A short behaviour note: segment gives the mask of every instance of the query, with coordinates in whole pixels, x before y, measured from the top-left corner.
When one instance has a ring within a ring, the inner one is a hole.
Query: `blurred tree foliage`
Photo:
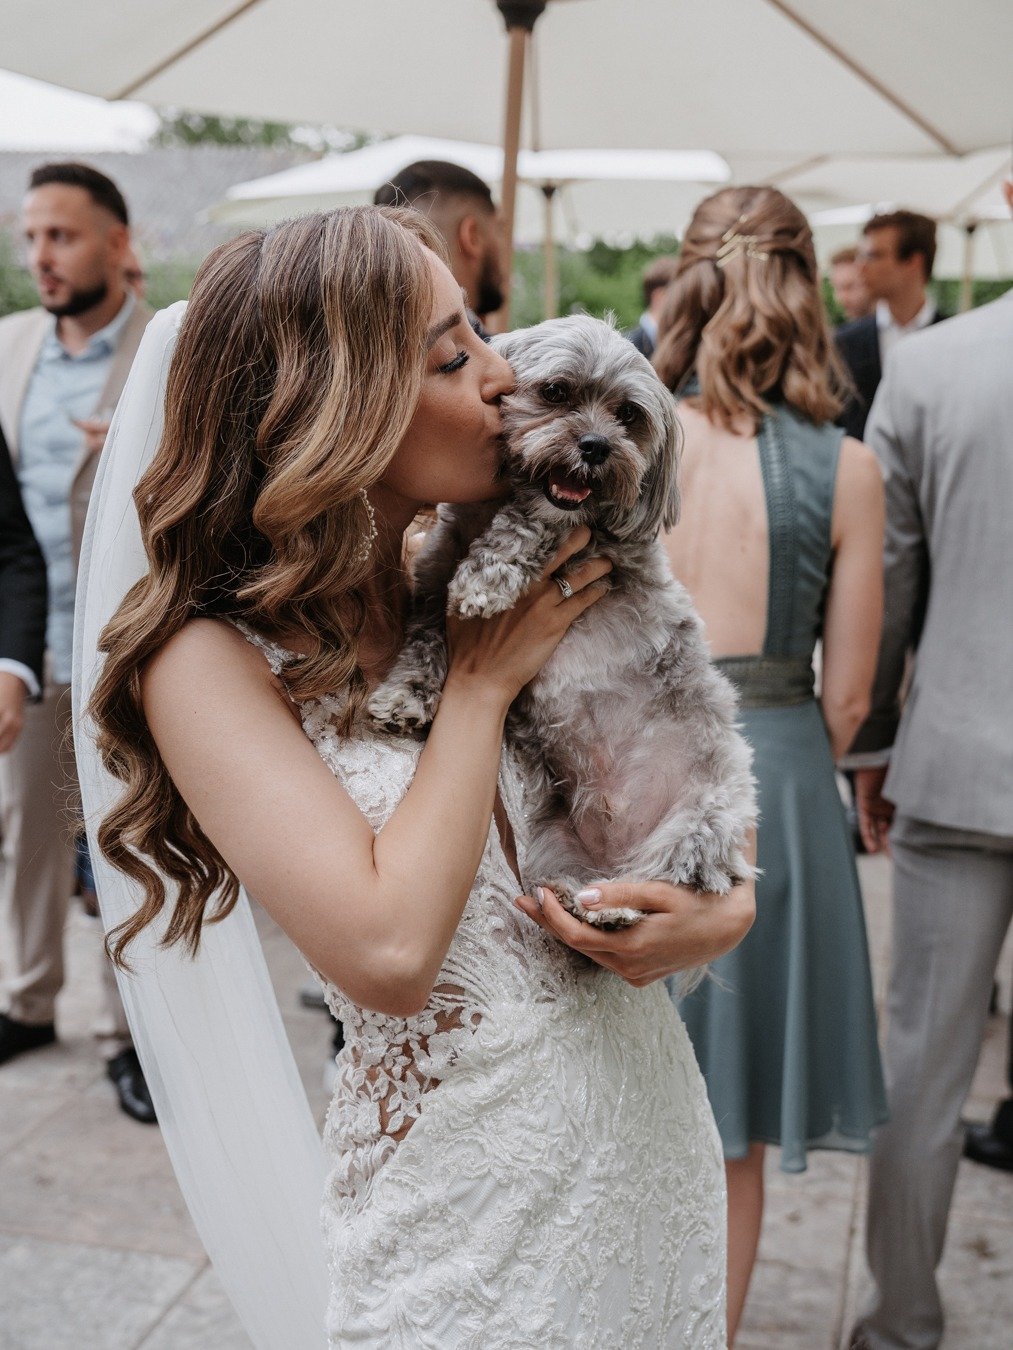
[[[557,266],[560,293],[559,310],[561,314],[585,311],[599,317],[611,311],[622,328],[635,326],[643,309],[641,277],[646,264],[662,254],[678,254],[678,240],[673,236],[660,236],[650,241],[637,241],[626,247],[619,247],[597,240],[584,252],[557,247]],[[543,290],[543,261],[541,249],[519,251],[515,256],[515,286],[513,321],[519,327],[540,321],[544,313]]]
[[[7,233],[0,231],[0,316],[35,306],[38,302],[37,291],[27,270],[18,256],[16,249],[11,238]]]
[[[160,126],[153,139],[153,143],[160,146],[193,145],[209,143],[232,146],[261,146],[287,148],[293,145],[291,128],[288,124],[247,118],[232,118],[200,113],[185,109],[167,109],[160,112]]]
[[[329,127],[306,126],[241,117],[226,117],[177,108],[164,108],[159,111],[160,125],[153,139],[154,144],[164,146],[211,144],[228,146],[261,147],[318,151],[345,151],[358,148],[373,139],[368,135]]]
[[[153,262],[146,265],[147,281],[146,302],[156,310],[164,308],[177,301],[188,297],[199,262],[184,261]]]

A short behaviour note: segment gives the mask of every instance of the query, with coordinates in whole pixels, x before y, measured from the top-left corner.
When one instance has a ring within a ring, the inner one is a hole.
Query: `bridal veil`
[[[198,958],[158,945],[164,924],[153,924],[136,939],[127,955],[135,974],[118,973],[119,987],[173,1167],[201,1239],[246,1330],[258,1350],[310,1350],[323,1344],[328,1280],[318,1216],[324,1181],[324,1154],[281,1019],[248,901],[244,895],[229,918],[205,929]],[[110,430],[92,494],[79,569],[74,650],[73,695],[75,748],[87,831],[104,925],[109,931],[141,905],[138,887],[106,861],[97,846],[97,826],[123,788],[102,766],[85,711],[102,662],[98,638],[127,591],[147,569],[132,493],[161,440],[167,372],[186,305],[182,302],[156,315],[147,328]]]

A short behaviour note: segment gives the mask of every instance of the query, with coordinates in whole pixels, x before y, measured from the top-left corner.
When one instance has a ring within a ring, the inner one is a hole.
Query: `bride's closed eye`
[[[461,348],[452,360],[439,366],[438,371],[445,374],[450,374],[462,368],[466,365],[470,358],[469,353]]]

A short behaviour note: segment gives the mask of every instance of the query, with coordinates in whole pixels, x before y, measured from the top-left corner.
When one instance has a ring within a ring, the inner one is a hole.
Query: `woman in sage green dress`
[[[834,760],[847,749],[868,707],[881,623],[883,488],[872,452],[837,429],[840,380],[822,307],[811,233],[798,208],[773,188],[732,188],[701,203],[688,229],[663,319],[655,366],[680,400],[685,433],[682,519],[666,540],[673,570],[693,595],[717,663],[739,689],[743,728],[753,748],[760,807],[755,925],[740,946],[713,964],[711,976],[680,1004],[721,1130],[729,1187],[729,1333],[733,1339],[748,1287],[762,1220],[764,1147],[779,1144],[784,1171],[803,1171],[810,1147],[866,1152],[871,1129],[886,1117],[865,928],[851,839],[835,781]],[[822,639],[821,694],[814,696],[813,648]]]

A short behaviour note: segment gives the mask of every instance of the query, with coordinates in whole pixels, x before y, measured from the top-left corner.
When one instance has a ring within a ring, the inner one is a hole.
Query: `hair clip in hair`
[[[361,488],[359,493],[365,505],[369,523],[356,561],[365,562],[369,558],[373,544],[379,535],[373,506],[369,499],[365,488]]]
[[[715,260],[718,267],[723,268],[733,259],[744,253],[748,259],[766,260],[770,257],[768,252],[761,250],[758,246],[761,241],[760,236],[740,233],[736,228],[746,220],[746,215],[741,215],[735,225],[731,226],[722,236],[722,242],[717,250]]]

